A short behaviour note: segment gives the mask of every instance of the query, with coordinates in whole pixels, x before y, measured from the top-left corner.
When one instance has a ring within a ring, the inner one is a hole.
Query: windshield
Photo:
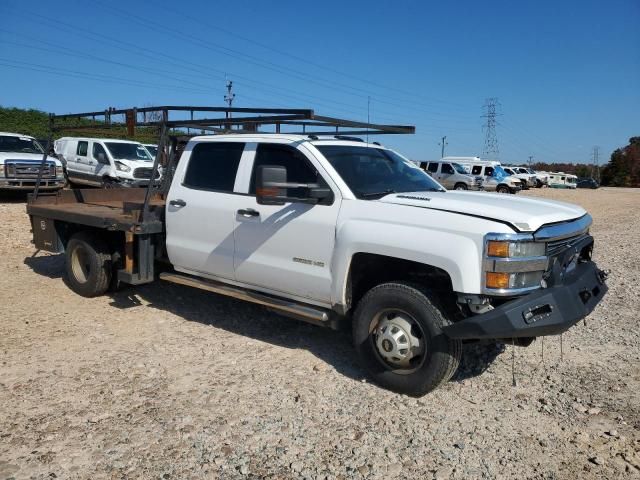
[[[37,141],[28,137],[0,136],[0,152],[11,152],[32,153],[41,154],[45,152]]]
[[[453,166],[457,173],[468,175],[464,168],[460,164],[456,163],[452,163]]]
[[[429,175],[412,162],[389,150],[356,146],[332,145],[315,145],[337,171],[356,197],[370,199],[379,198],[390,193],[427,191],[445,191]]]
[[[106,142],[106,146],[114,159],[136,160],[141,161],[151,161],[153,160],[146,149],[141,144],[129,143]]]
[[[156,156],[158,151],[158,147],[157,146],[147,145],[146,148],[150,154],[154,157]]]

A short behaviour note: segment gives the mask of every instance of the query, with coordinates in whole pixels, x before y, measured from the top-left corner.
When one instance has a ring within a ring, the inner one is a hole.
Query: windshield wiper
[[[380,197],[388,195],[388,194],[397,193],[394,189],[389,189],[384,191],[378,192],[365,192],[367,193],[360,192],[359,195],[363,198],[368,198],[375,197],[379,196]]]

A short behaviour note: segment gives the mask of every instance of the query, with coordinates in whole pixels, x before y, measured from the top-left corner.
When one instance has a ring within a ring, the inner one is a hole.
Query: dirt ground
[[[640,301],[640,190],[616,189],[565,191],[544,189],[523,194],[578,202],[594,216],[595,258],[601,268],[610,269],[609,294],[590,317],[563,336],[539,340],[527,348],[504,347],[487,371],[479,373],[470,357],[453,381],[419,400],[388,392],[368,382],[356,360],[348,335],[298,323],[249,304],[186,287],[161,283],[126,289],[110,296],[87,300],[74,294],[63,283],[63,257],[41,253],[34,256],[23,197],[0,197],[0,479],[55,478],[105,479],[266,478],[350,479],[355,478],[528,478],[555,479],[640,477],[640,327],[637,314]],[[512,360],[517,386],[512,385]]]

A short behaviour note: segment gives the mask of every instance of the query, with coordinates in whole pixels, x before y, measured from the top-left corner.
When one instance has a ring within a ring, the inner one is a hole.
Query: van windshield
[[[364,199],[371,199],[380,198],[391,193],[429,191],[446,191],[423,170],[412,162],[389,150],[368,147],[337,145],[314,145],[323,154],[339,174],[357,198]]]
[[[457,163],[452,163],[453,166],[457,173],[466,175],[467,173],[462,165],[461,165]]]
[[[153,160],[146,149],[141,144],[127,143],[105,142],[108,149],[114,159],[120,159],[152,162]]]
[[[15,152],[41,154],[45,152],[38,142],[28,137],[7,136],[3,135],[0,138],[0,152]]]

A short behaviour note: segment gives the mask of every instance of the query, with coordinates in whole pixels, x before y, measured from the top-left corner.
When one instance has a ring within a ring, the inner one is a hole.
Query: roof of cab
[[[67,141],[71,140],[86,141],[97,141],[102,142],[121,143],[138,144],[142,143],[134,140],[128,140],[109,138],[105,138],[83,137],[61,137],[55,141]]]
[[[189,142],[216,141],[232,140],[239,141],[284,140],[292,142],[306,142],[315,146],[324,145],[336,145],[357,146],[373,148],[386,148],[378,143],[361,141],[356,139],[338,138],[334,136],[313,136],[294,134],[280,134],[255,132],[257,133],[237,134],[228,134],[206,135],[196,136],[191,138]]]
[[[26,138],[35,139],[35,137],[28,135],[18,133],[8,132],[0,132],[0,135],[5,136],[21,137]]]

